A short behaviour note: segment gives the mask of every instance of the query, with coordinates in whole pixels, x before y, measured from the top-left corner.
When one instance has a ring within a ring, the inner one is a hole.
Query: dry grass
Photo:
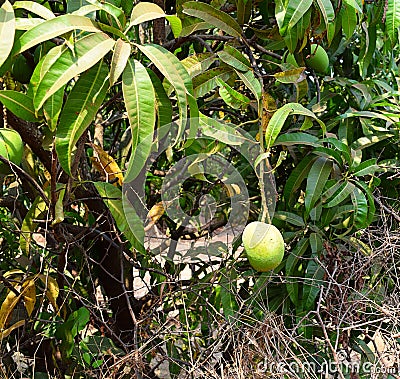
[[[205,379],[318,378],[389,378],[400,378],[400,281],[398,273],[400,258],[400,232],[395,216],[382,207],[378,224],[360,233],[357,237],[363,244],[356,244],[351,240],[340,245],[325,245],[327,253],[319,262],[326,272],[323,281],[314,283],[320,290],[316,306],[313,310],[300,315],[289,313],[278,307],[278,312],[271,312],[266,298],[270,286],[296,279],[275,275],[269,277],[257,292],[265,295],[256,299],[260,317],[254,317],[249,310],[249,305],[237,291],[231,292],[240,308],[228,320],[210,304],[209,317],[210,337],[205,341],[199,327],[194,329],[179,316],[182,311],[188,321],[191,312],[183,306],[174,308],[189,293],[197,290],[189,285],[179,287],[174,291],[165,293],[165,298],[171,297],[167,318],[160,303],[155,307],[149,306],[139,324],[137,348],[132,347],[128,353],[111,353],[103,355],[104,364],[100,367],[76,374],[75,378],[145,378],[146,360],[152,357],[151,366],[155,375],[147,378]],[[18,340],[10,340],[2,344],[0,372],[0,379],[22,378],[30,377],[35,368],[34,356],[23,356]],[[107,308],[107,299],[99,298],[94,302],[83,299],[85,306],[96,313]],[[181,358],[172,358],[171,352],[167,352],[167,341],[174,341],[175,346],[184,352]],[[81,296],[72,289],[70,296]],[[39,346],[41,339],[33,339]],[[175,366],[176,374],[170,370]],[[35,379],[45,379],[39,375]]]

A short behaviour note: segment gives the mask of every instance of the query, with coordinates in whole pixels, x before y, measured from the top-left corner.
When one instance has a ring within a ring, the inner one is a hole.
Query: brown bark
[[[153,41],[154,43],[162,45],[165,39],[165,33],[166,35],[165,26],[165,22],[164,18],[160,18],[153,21]],[[154,3],[159,6],[165,11],[165,7],[164,0],[154,0]]]

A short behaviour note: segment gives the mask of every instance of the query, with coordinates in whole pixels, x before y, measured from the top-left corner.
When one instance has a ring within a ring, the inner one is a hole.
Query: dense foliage
[[[17,130],[24,143],[22,163],[14,159],[18,145],[3,138],[1,143],[0,250],[0,323],[2,376],[13,378],[16,372],[36,378],[149,377],[215,377],[240,377],[226,372],[221,362],[235,366],[237,350],[243,359],[236,367],[247,377],[267,377],[277,372],[276,362],[308,362],[307,369],[287,377],[320,377],[324,362],[333,362],[340,378],[356,376],[342,361],[356,352],[359,363],[382,364],[369,343],[377,329],[399,344],[397,316],[389,300],[398,292],[396,239],[398,235],[400,175],[398,63],[400,10],[399,1],[317,0],[156,1],[152,3],[118,0],[10,1],[0,1],[0,87],[1,127]],[[287,244],[284,260],[273,272],[260,274],[251,268],[241,247],[240,233],[248,221],[261,220],[278,226]],[[358,369],[360,377],[370,377],[370,371]]]

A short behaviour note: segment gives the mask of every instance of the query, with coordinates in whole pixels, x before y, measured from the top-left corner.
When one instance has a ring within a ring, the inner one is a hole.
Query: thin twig
[[[11,170],[15,173],[24,178],[36,189],[48,207],[49,205],[50,207],[50,202],[43,190],[41,186],[37,183],[35,179],[33,178],[25,171],[17,165],[12,162],[6,158],[4,156],[0,155],[0,161],[10,166]]]
[[[268,55],[281,61],[283,57],[282,56],[278,54],[273,52],[266,49],[262,46],[253,41],[249,40],[248,39],[249,44],[264,54]]]
[[[400,216],[391,209],[382,203],[380,199],[378,197],[374,196],[373,197],[374,199],[378,204],[381,208],[391,215],[398,221],[400,222]]]
[[[200,43],[208,52],[213,53],[213,51],[211,47],[208,43],[205,42],[205,40],[196,35],[192,36],[191,35],[191,39]]]
[[[325,340],[329,347],[332,353],[333,358],[338,370],[338,373],[341,379],[345,379],[345,378],[342,371],[340,367],[340,363],[336,352],[331,342],[327,332],[326,329],[325,325],[320,314],[320,307],[324,292],[324,288],[325,287],[321,286],[319,299],[318,302],[316,312],[315,312],[322,330],[325,338]]]

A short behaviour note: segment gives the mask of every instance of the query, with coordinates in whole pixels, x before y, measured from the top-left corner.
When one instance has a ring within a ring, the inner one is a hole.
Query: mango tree
[[[337,348],[357,350],[364,359],[371,357],[360,330],[348,336],[339,314],[329,313],[340,301],[329,296],[328,279],[344,280],[353,253],[372,254],[360,232],[379,221],[377,205],[397,217],[392,203],[383,204],[379,196],[398,198],[399,176],[393,172],[399,165],[399,111],[397,81],[398,28],[400,24],[400,7],[395,0],[371,2],[355,0],[197,1],[133,2],[125,0],[6,1],[1,1],[0,16],[1,136],[13,129],[24,141],[22,162],[11,153],[17,144],[4,139],[1,149],[2,191],[0,200],[1,282],[0,334],[11,347],[3,359],[6,375],[16,369],[15,348],[27,358],[37,357],[33,370],[41,375],[93,377],[102,373],[155,377],[159,362],[166,361],[172,376],[204,365],[217,341],[227,346],[223,359],[232,360],[233,340],[227,338],[220,325],[229,325],[239,332],[243,325],[259,322],[272,312],[283,317],[284,325],[300,338],[292,353],[320,351],[324,359],[337,359]],[[273,223],[284,234],[286,249],[284,260],[273,272],[261,274],[253,270],[241,249],[241,232],[249,220]],[[392,279],[383,277],[384,267],[373,266],[374,274],[362,272],[354,280],[354,291],[361,292],[370,285],[383,287]],[[369,316],[367,311],[357,319],[369,323],[382,315]],[[337,327],[328,337],[326,326],[329,322]],[[277,349],[268,355],[277,357],[282,350],[277,341]],[[364,284],[366,274],[371,274],[371,283]],[[157,232],[162,241],[154,248]],[[116,363],[110,357],[125,357]],[[317,313],[318,323],[310,322]]]

